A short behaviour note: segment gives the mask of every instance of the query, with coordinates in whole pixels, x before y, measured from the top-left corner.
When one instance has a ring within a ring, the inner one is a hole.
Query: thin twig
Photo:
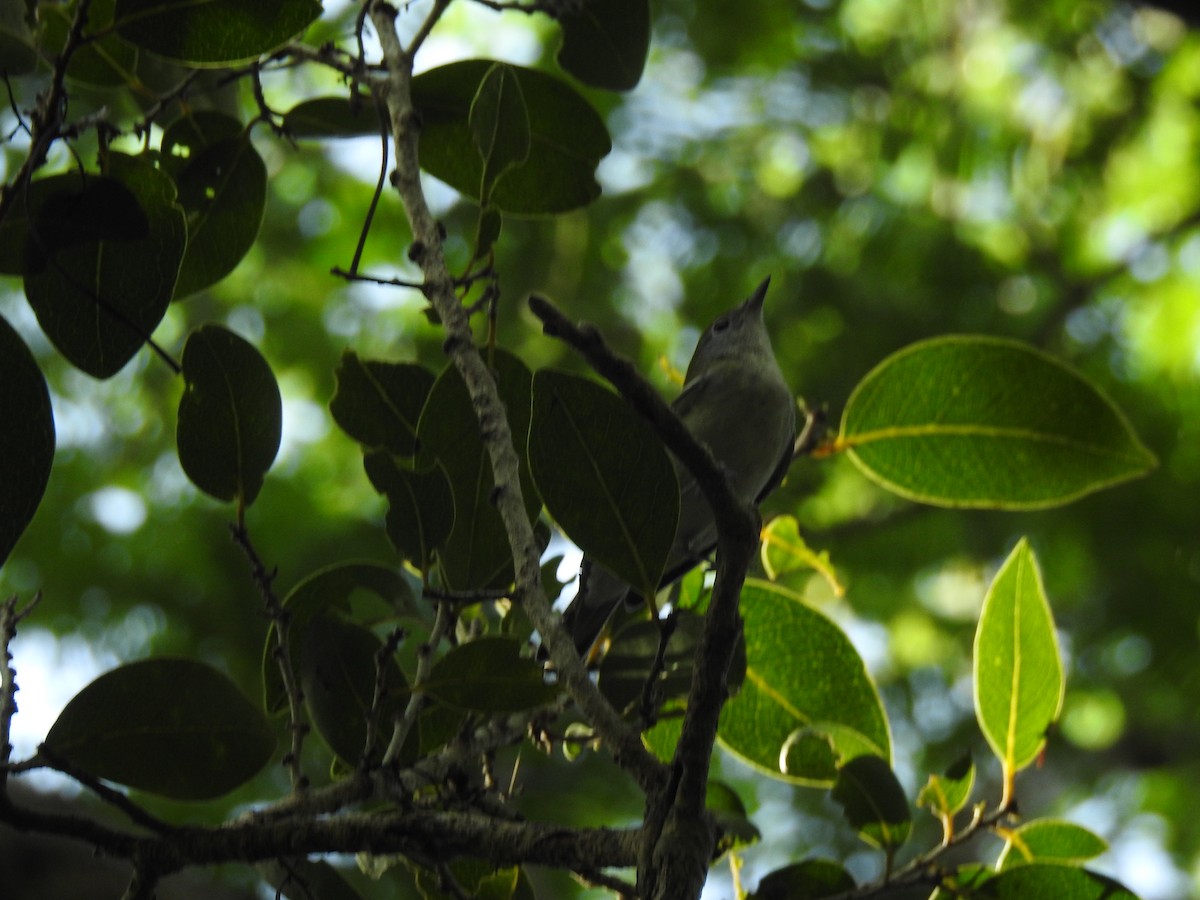
[[[437,647],[453,626],[455,619],[451,605],[447,603],[439,603],[434,624],[429,636],[417,650],[417,670],[413,679],[409,701],[403,714],[395,723],[392,736],[383,758],[383,766],[390,766],[397,760],[424,704],[424,686],[430,676]]]
[[[301,753],[308,726],[303,713],[303,693],[292,663],[290,638],[291,612],[283,606],[272,587],[277,572],[268,570],[253,545],[240,515],[239,521],[229,526],[235,543],[241,548],[251,566],[252,577],[262,597],[267,617],[274,626],[275,644],[272,651],[278,665],[289,709],[289,729],[291,733],[291,746],[283,761],[290,772],[293,790],[301,793],[308,788],[308,780],[303,774],[301,766]]]

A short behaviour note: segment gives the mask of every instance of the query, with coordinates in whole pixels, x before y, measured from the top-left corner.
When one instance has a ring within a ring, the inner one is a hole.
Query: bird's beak
[[[770,282],[770,275],[761,282],[750,297],[745,303],[745,307],[756,310],[761,311]]]

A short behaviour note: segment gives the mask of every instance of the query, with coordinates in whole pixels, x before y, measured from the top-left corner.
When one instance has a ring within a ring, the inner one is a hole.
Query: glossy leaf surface
[[[804,603],[796,593],[765,582],[747,579],[741,598],[747,657],[746,677],[740,692],[724,707],[718,736],[724,745],[756,768],[775,778],[809,784],[829,784],[830,774],[823,765],[815,770],[780,770],[785,748],[794,733],[806,728],[828,737],[840,762],[864,754],[890,756],[890,736],[881,700],[862,660],[844,633],[826,616]]]
[[[985,599],[975,638],[974,678],[977,717],[987,741],[1002,764],[1007,779],[1035,760],[1045,743],[1046,733],[1061,709],[1065,683],[1054,625],[1035,556],[1026,540],[1021,539],[995,577]]]
[[[847,403],[838,440],[864,472],[889,490],[922,502],[948,506],[1032,508],[1062,504],[1099,489],[1142,475],[1155,465],[1155,459],[1136,437],[1122,413],[1092,384],[1060,362],[1020,342],[992,338],[955,336],[922,341],[888,357],[861,381]]]

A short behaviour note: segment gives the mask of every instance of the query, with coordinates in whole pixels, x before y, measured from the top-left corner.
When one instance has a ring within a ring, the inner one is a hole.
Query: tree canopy
[[[161,0],[5,1],[0,8],[0,56],[8,102],[0,112],[0,639],[12,658],[0,681],[0,833],[62,836],[121,861],[126,897],[167,896],[182,870],[208,869],[233,889],[294,897],[655,896],[856,897],[1174,898],[1194,892],[1200,837],[1189,803],[1196,778],[1200,456],[1200,41],[1181,8],[1100,2],[853,0],[736,6],[668,0],[172,3]],[[767,326],[804,426],[785,480],[752,515],[730,496],[723,469],[669,411],[700,330],[770,275]],[[549,606],[570,586],[581,550],[640,588],[656,585],[677,519],[671,454],[697,478],[716,513],[719,542],[710,560],[621,622],[591,661],[580,660]],[[113,664],[70,701],[32,748],[13,748],[32,637],[79,639]],[[20,790],[41,769],[63,773],[83,794],[50,813]]]

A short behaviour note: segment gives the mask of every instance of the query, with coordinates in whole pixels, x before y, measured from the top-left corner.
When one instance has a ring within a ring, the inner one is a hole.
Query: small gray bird
[[[791,460],[796,427],[796,404],[777,363],[761,312],[770,279],[766,278],[746,301],[716,319],[702,335],[687,369],[683,390],[671,405],[695,438],[707,445],[724,470],[732,491],[741,501],[759,503],[782,481]],[[584,557],[579,590],[563,617],[581,656],[587,653],[601,634],[609,618],[621,604],[642,602],[629,585],[600,564]],[[686,467],[674,461],[680,485],[680,516],[660,587],[671,584],[704,560],[717,543],[715,517],[699,486]]]

